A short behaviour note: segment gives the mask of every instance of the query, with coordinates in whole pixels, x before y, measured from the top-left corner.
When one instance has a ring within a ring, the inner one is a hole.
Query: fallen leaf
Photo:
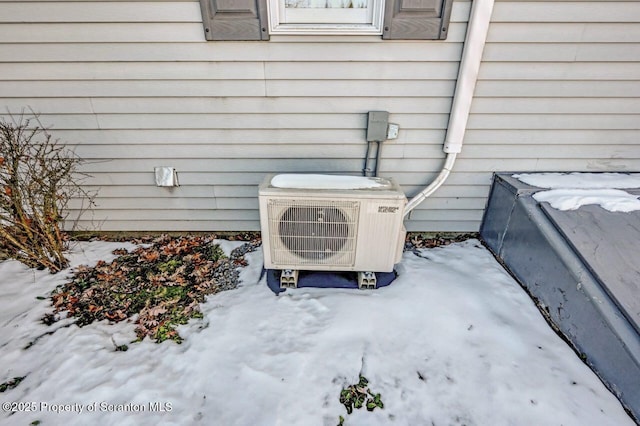
[[[146,253],[144,253],[143,256],[142,256],[144,260],[148,262],[152,262],[156,260],[160,257],[159,253],[155,251],[152,252]]]

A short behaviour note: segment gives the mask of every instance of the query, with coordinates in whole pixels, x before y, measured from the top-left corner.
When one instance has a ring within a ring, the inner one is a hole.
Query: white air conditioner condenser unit
[[[259,188],[260,217],[265,268],[279,270],[305,270],[375,272],[391,272],[402,256],[406,231],[403,224],[403,216],[407,198],[393,179],[350,176],[290,174],[286,175],[267,176]]]

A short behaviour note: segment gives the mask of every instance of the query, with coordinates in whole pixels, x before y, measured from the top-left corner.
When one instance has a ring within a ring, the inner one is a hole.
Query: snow
[[[640,210],[640,199],[637,197],[624,191],[615,189],[553,189],[553,190],[538,192],[532,196],[539,202],[549,202],[552,207],[559,210],[575,210],[584,205],[595,204],[599,205],[606,210],[613,212],[628,212]]]
[[[571,173],[544,173],[522,174],[515,174],[512,176],[524,183],[542,188],[553,189],[608,189],[615,188],[619,189],[628,188],[640,188],[640,173],[593,173],[573,172]]]
[[[547,188],[551,190],[534,193],[533,198],[540,202],[547,202],[553,207],[559,210],[575,210],[584,205],[596,204],[607,210],[613,212],[628,212],[640,210],[640,198],[618,188],[640,188],[640,173],[583,173],[575,172],[568,173],[515,174],[514,177],[527,184],[543,188]]]
[[[218,245],[223,252],[227,257],[230,257],[232,251],[237,248],[245,244],[245,242],[241,241],[232,241],[221,239],[216,239],[212,242],[217,245]]]
[[[184,343],[128,343],[135,338],[133,323],[110,324],[105,321],[78,329],[69,318],[50,328],[38,321],[50,308],[48,300],[37,300],[65,281],[69,271],[56,275],[30,270],[14,261],[0,262],[0,383],[17,376],[27,376],[17,387],[0,394],[0,403],[19,402],[31,412],[0,413],[0,424],[26,424],[39,419],[43,424],[158,425],[337,425],[339,415],[345,416],[345,425],[418,425],[435,424],[500,425],[517,424],[592,425],[633,425],[619,403],[592,372],[549,327],[529,297],[475,239],[445,247],[406,252],[398,269],[399,277],[391,286],[375,290],[297,288],[275,297],[261,277],[262,255],[260,251],[246,255],[250,265],[241,270],[241,287],[214,295],[203,306],[204,319],[194,320],[180,328]],[[372,412],[357,410],[349,417],[338,399],[341,388],[358,381],[360,372],[370,380],[370,390],[381,393],[386,408]],[[91,242],[78,244],[70,255],[74,265],[112,259],[111,251],[118,247],[134,248],[122,243]],[[129,344],[127,352],[115,352],[115,345]]]
[[[379,178],[356,176],[334,175],[310,174],[281,174],[273,177],[271,181],[271,186],[278,188],[301,189],[327,189],[340,190],[380,188],[389,187],[390,183],[385,178]]]

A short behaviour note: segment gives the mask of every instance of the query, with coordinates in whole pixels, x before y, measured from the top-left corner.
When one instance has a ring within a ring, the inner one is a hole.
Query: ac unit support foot
[[[298,275],[299,271],[297,270],[292,270],[288,269],[281,271],[280,284],[280,288],[297,288],[298,279]]]
[[[376,276],[374,272],[358,272],[358,285],[360,289],[377,289],[377,281]]]

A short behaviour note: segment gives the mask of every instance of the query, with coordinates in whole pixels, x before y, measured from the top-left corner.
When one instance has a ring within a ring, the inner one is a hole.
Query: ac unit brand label
[[[399,209],[399,207],[395,206],[378,206],[378,213],[397,213],[397,212]]]

